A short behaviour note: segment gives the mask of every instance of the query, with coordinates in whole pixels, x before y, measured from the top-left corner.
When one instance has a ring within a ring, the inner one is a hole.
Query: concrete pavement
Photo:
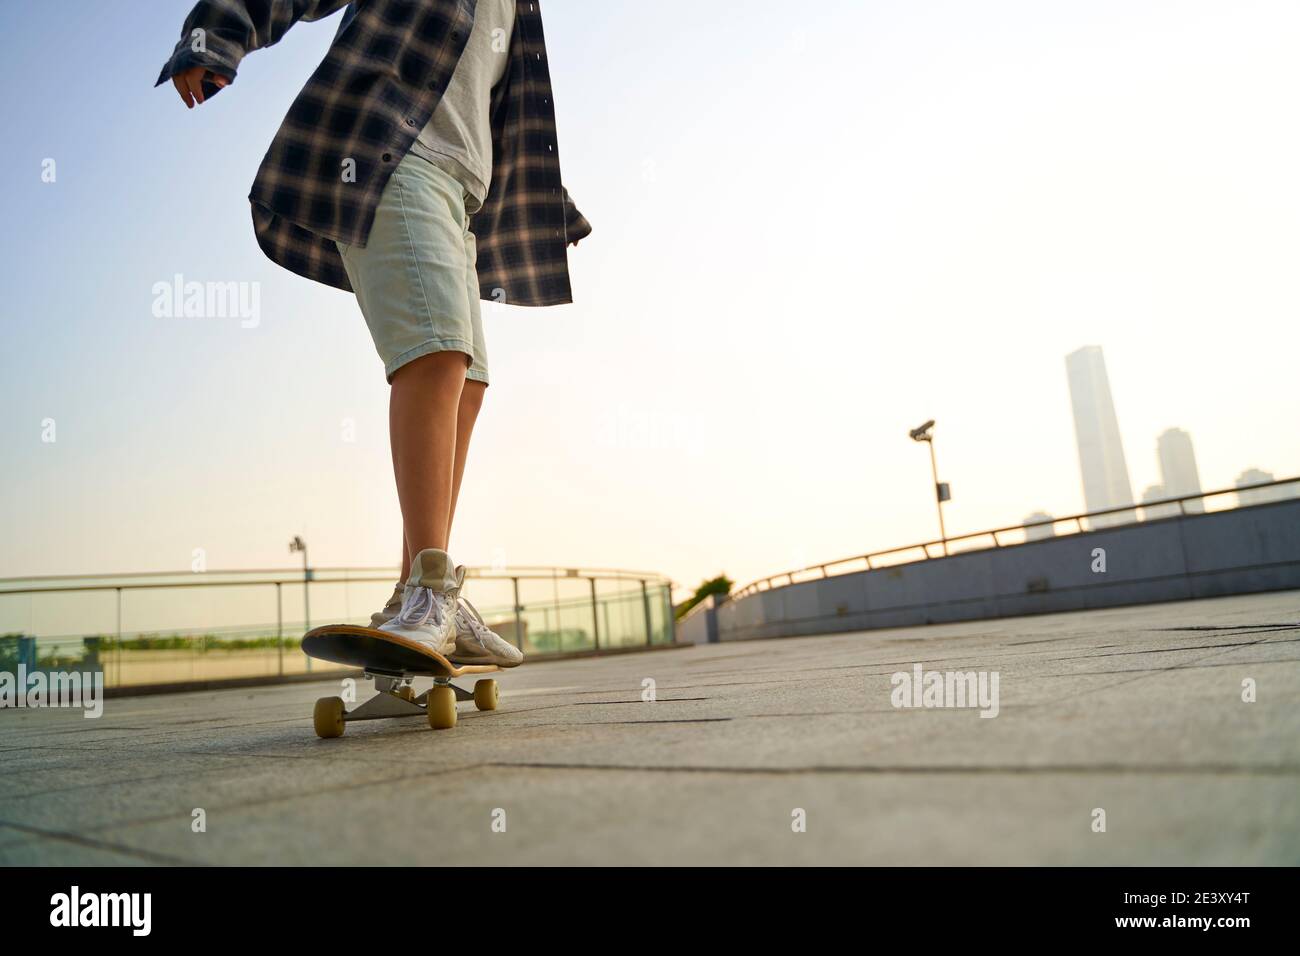
[[[310,727],[313,700],[339,691],[335,682],[108,700],[99,721],[68,710],[0,710],[0,864],[608,863],[613,864],[1298,864],[1300,855],[1300,591],[1180,603],[795,639],[776,639],[529,665],[501,677],[501,710],[484,714],[463,703],[455,730],[431,732],[422,719],[358,722],[337,740],[318,740]],[[971,709],[893,707],[891,676],[919,664],[927,671],[997,671],[1000,713],[988,720]],[[1247,679],[1255,681],[1257,701],[1241,700]],[[1106,832],[1093,832],[1097,809],[1105,811]],[[206,817],[206,832],[192,831],[196,809]],[[641,700],[648,680],[658,700]]]

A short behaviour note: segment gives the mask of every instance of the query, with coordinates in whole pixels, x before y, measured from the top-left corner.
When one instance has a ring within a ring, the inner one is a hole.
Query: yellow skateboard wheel
[[[491,711],[497,709],[498,703],[498,685],[495,679],[482,679],[475,682],[473,695],[475,704],[479,711]]]
[[[344,703],[340,697],[325,697],[317,700],[314,707],[313,716],[314,729],[318,737],[327,739],[340,737],[344,732],[345,727],[344,714]]]
[[[430,727],[434,729],[448,729],[454,727],[457,721],[456,700],[455,692],[452,687],[444,685],[435,685],[429,692],[427,699],[427,716]]]

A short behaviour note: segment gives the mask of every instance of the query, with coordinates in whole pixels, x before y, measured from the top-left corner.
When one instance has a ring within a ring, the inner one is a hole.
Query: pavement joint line
[[[0,793],[0,803],[9,800],[45,796],[90,788],[95,789],[184,777],[192,780],[214,775],[229,777],[230,767],[214,767],[206,770],[187,769],[152,775],[147,777],[131,776],[120,780],[73,784],[66,786],[23,792],[10,792]],[[204,758],[227,758],[233,761],[243,761],[250,757],[260,757],[272,759],[300,759],[296,755],[169,751],[166,756],[200,756]],[[332,765],[339,760],[352,761],[358,759],[347,755],[333,754],[319,759],[329,761]],[[391,759],[363,758],[359,762],[390,764]],[[21,777],[25,771],[18,771],[13,775]]]
[[[199,728],[192,727],[185,731],[175,731],[155,725],[139,728],[108,726],[97,726],[85,727],[78,725],[78,729],[42,729],[37,735],[47,735],[64,736],[82,734],[87,731],[119,733],[118,739],[122,739],[121,735],[130,734],[129,740],[138,741],[143,737],[154,738],[165,738],[191,732]],[[241,730],[247,728],[292,723],[296,722],[300,719],[311,719],[309,714],[307,718],[284,718],[239,724],[228,724],[219,728],[225,730]],[[215,724],[208,723],[206,730],[210,730]],[[211,732],[205,732],[202,736],[211,736]]]
[[[9,800],[26,800],[36,796],[48,796],[52,793],[66,793],[70,791],[91,789],[98,790],[105,787],[115,787],[122,783],[147,783],[153,780],[164,780],[176,777],[186,777],[190,778],[205,777],[210,774],[229,775],[230,771],[225,767],[212,767],[212,770],[173,770],[163,774],[153,774],[149,777],[130,777],[120,780],[97,780],[93,783],[74,783],[64,787],[49,787],[39,790],[0,793],[0,801]],[[229,754],[210,754],[204,753],[204,757],[219,756],[229,756]],[[20,777],[27,772],[19,769],[13,777]],[[231,760],[238,760],[234,756],[230,756]]]
[[[251,758],[281,760],[279,759],[320,759],[322,755],[311,753],[274,753],[268,752],[209,750],[204,751],[188,750],[180,750],[168,748],[146,752],[151,755],[160,754],[165,756],[180,755],[203,757],[212,756],[224,756],[243,759]],[[131,748],[114,748],[94,744],[82,746],[62,745],[61,749],[76,752],[90,752],[107,751],[118,754],[129,754],[142,755],[141,751]],[[318,747],[320,742],[305,735],[301,739],[305,746]],[[329,759],[353,759],[350,755],[336,752],[329,755]]]
[[[1256,646],[1261,643],[1277,644],[1292,643],[1300,643],[1300,637],[1288,639],[1284,641],[1247,641],[1235,643],[1186,647],[1156,648],[1118,651],[1106,654],[1084,655],[1069,657],[1053,658],[1053,660],[1075,660],[1163,653],[1174,653],[1178,652],[1225,648],[1248,647]]]
[[[505,709],[494,712],[491,719],[496,720],[507,717],[586,704],[619,703],[651,703],[639,701],[620,701],[598,702],[566,702],[535,707]],[[67,750],[79,751],[110,750],[117,752],[137,752],[138,748],[134,747],[123,749],[110,746],[123,740],[138,741],[138,736],[118,736],[81,745],[58,743],[58,747]],[[308,724],[309,717],[294,717],[271,721],[261,721],[256,724],[238,725],[230,729],[243,729],[247,727],[280,724]],[[194,736],[187,733],[173,733],[161,730],[148,735],[158,743],[166,743],[168,739]],[[476,713],[463,714],[461,720],[485,719],[485,715]],[[26,750],[50,750],[49,746],[34,746],[19,748]],[[281,756],[250,753],[247,756]],[[187,751],[167,751],[175,754]],[[653,702],[669,702],[674,699]],[[699,698],[706,701],[712,698]],[[203,734],[205,738],[211,735]]]
[[[1061,702],[1080,698],[1145,679],[1169,674],[1170,672],[1212,666],[1200,663],[1216,657],[1220,657],[1240,647],[1251,647],[1274,642],[1262,639],[1242,645],[1232,645],[1227,648],[1182,664],[1136,672],[1126,671],[1117,673],[1133,673],[1137,675],[1128,679],[1105,684],[1099,687],[1081,689],[1078,693],[1061,698]],[[1046,706],[1053,702],[1045,702],[1034,706]]]
[[[644,725],[655,724],[687,724],[728,722],[739,718],[729,717],[690,718],[678,719],[661,719],[610,721],[592,721],[575,724],[543,723],[527,725],[531,728],[546,727],[559,727],[568,728],[594,726]]]
[[[82,835],[0,820],[0,825],[43,838],[66,842],[89,848],[109,851],[143,860],[147,862],[181,866],[204,865],[200,862],[116,843],[95,839]]]
[[[705,773],[784,776],[807,774],[918,775],[976,775],[1033,776],[1066,775],[1240,776],[1300,776],[1300,765],[1263,766],[1259,767],[1217,764],[1197,765],[1134,765],[1112,764],[1080,765],[997,765],[971,766],[936,764],[932,765],[816,765],[785,767],[607,764],[585,764],[565,762],[508,762],[494,761],[480,766],[495,769],[524,769],[580,771],[667,773]]]
[[[1300,629],[1300,622],[1294,623],[1279,623],[1236,625],[1192,625],[1180,627],[1150,628],[1146,630],[1160,632],[1206,632],[1268,630],[1281,630]]]
[[[954,659],[950,656],[902,660],[870,661],[851,664],[802,666],[798,668],[799,677],[781,681],[785,683],[818,678],[810,676],[820,671],[851,670],[870,668],[911,667],[918,663],[924,665],[944,663],[948,665],[947,669],[961,670],[962,666],[954,661],[970,661],[974,667],[1007,660],[1009,655],[993,653]],[[1020,658],[1028,661],[1102,658],[1115,655],[1081,655],[1077,657],[1061,658],[1046,657],[1041,654],[1011,654],[1010,659]],[[781,674],[791,674],[791,667],[773,666],[765,668],[752,668],[747,671],[754,674],[772,673]],[[1214,648],[1230,646],[1252,646],[1260,642],[1248,641],[1230,645],[1197,645],[1180,649],[1194,651],[1209,647]],[[1126,652],[1135,654],[1159,652],[1164,648],[1147,648]],[[692,676],[697,678],[710,675],[697,673]],[[735,671],[712,672],[725,675]],[[1106,645],[1107,647],[1132,646],[1128,645]],[[707,685],[688,685],[693,686],[711,686]]]
[[[570,706],[598,706],[613,705],[644,704],[648,701],[638,700],[603,701],[583,701],[575,702]],[[685,698],[667,698],[657,697],[653,703],[684,702],[693,702],[708,701],[714,699],[707,697]]]
[[[1165,668],[1159,670],[1184,669],[1188,670],[1217,668],[1224,667],[1236,667],[1255,666],[1263,664],[1284,664],[1297,663],[1300,658],[1283,658],[1234,662],[1230,661],[1215,663],[1198,663],[1178,668]],[[1146,669],[1127,669],[1114,671],[1083,671],[1049,675],[1039,675],[1056,678],[1068,678],[1078,676],[1101,676],[1113,674],[1146,672]]]
[[[450,765],[445,762],[445,758],[441,760],[431,760],[418,753],[412,754],[402,754],[401,759],[409,765],[432,763],[439,768],[441,772],[455,772],[473,767],[478,764],[460,764]],[[228,756],[252,756],[270,759],[306,759],[316,755],[262,754],[239,754],[216,752],[176,751],[172,754],[192,756],[207,756],[211,753]],[[377,763],[383,766],[391,766],[393,762],[393,754],[386,754],[381,757],[355,757],[349,754],[335,753],[330,754],[327,759],[336,761],[343,760],[365,764]],[[399,728],[391,728],[388,733],[401,732]],[[366,783],[373,782],[374,778],[370,778]],[[336,752],[339,748],[330,748]]]
[[[314,787],[293,793],[261,799],[214,805],[207,809],[210,817],[213,811],[224,813],[268,806],[320,796],[332,796],[381,784],[399,783],[427,777],[445,778],[449,775],[475,771],[491,766],[482,762],[455,767],[441,767],[434,769],[406,771],[386,777],[372,776],[363,781],[327,788]],[[90,833],[111,830],[124,830],[173,821],[185,822],[191,820],[189,811],[100,824],[85,829]],[[20,829],[39,829],[0,820],[0,824]]]

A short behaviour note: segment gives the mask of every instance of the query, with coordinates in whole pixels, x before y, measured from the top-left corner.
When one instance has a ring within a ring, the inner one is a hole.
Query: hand
[[[180,96],[188,108],[192,108],[197,104],[202,104],[204,100],[202,89],[203,81],[207,79],[220,88],[229,85],[230,80],[225,76],[212,72],[208,67],[200,66],[195,66],[179,72],[172,77],[173,83]]]

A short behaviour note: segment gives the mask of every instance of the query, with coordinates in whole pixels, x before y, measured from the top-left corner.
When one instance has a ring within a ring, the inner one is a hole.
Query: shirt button
[[[391,154],[386,152],[381,157],[382,161],[386,163],[391,161]]]
[[[406,123],[409,127],[413,127],[416,125],[413,119],[407,118]]]

